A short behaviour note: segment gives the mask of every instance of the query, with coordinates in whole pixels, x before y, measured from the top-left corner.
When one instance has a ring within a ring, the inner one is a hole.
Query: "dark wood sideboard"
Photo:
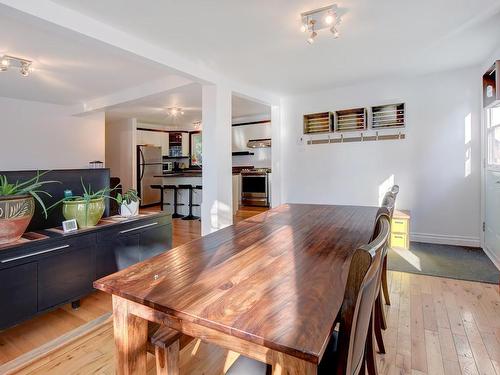
[[[67,234],[56,228],[41,230],[14,244],[0,248],[0,329],[4,329],[37,315],[67,303],[77,306],[81,298],[94,290],[92,285],[93,281],[168,250],[172,248],[172,229],[171,214],[157,213],[126,220],[118,218],[104,218],[102,222],[94,228]]]

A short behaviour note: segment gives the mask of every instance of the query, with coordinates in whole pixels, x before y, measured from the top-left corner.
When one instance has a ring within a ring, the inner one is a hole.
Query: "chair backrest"
[[[383,254],[388,240],[390,230],[389,217],[384,213],[377,219],[378,234],[372,242],[357,249],[352,258],[341,312],[338,348],[337,374],[357,375],[363,366],[366,341],[369,330],[373,307],[376,298]]]
[[[390,191],[393,193],[395,200],[396,198],[396,197],[399,192],[399,185],[393,185],[393,186]]]
[[[395,207],[396,198],[399,192],[399,186],[397,185],[393,185],[389,191],[387,191],[383,198],[381,206],[385,207],[389,210],[390,214],[390,218],[392,219],[393,214]]]

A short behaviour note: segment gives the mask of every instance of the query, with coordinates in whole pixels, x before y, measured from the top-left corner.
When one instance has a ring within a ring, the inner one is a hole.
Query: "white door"
[[[486,249],[495,260],[498,267],[500,264],[500,107],[486,109],[486,119],[485,123],[486,127],[486,154],[485,187],[485,213],[484,236],[484,242]]]

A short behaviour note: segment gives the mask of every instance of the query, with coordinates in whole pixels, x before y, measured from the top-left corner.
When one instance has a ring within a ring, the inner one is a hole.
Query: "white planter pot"
[[[139,203],[138,201],[136,202],[132,202],[129,204],[125,203],[125,202],[121,204],[120,209],[120,215],[123,217],[128,217],[137,216],[139,212]]]

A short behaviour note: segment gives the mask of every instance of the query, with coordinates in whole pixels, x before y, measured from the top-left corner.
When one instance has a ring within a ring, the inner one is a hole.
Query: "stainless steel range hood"
[[[247,146],[249,148],[270,148],[271,146],[271,139],[267,138],[269,139],[252,139],[248,141]]]

